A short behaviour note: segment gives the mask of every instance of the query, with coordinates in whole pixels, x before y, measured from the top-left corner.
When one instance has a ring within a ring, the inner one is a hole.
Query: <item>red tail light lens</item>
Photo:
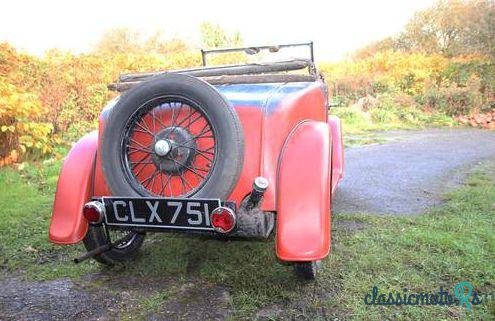
[[[220,233],[227,233],[233,230],[235,226],[236,222],[236,217],[234,212],[232,209],[225,207],[217,207],[211,214],[211,223],[215,230]]]
[[[96,224],[100,223],[103,219],[105,209],[103,204],[99,202],[95,201],[91,201],[93,202],[86,203],[83,208],[83,215],[89,223]]]

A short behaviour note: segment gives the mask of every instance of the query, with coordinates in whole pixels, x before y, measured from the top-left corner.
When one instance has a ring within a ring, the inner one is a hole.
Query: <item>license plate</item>
[[[162,198],[132,198],[110,197],[104,197],[103,202],[105,206],[105,221],[108,226],[125,226],[154,228],[175,229],[200,230],[213,230],[210,220],[210,213],[216,208],[220,206],[220,199],[184,199]]]

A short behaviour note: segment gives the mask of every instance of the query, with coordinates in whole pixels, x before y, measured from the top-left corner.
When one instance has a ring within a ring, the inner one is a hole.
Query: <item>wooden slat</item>
[[[310,60],[294,60],[290,61],[256,64],[236,65],[207,68],[191,69],[167,71],[140,73],[136,73],[124,74],[119,77],[119,82],[130,82],[139,81],[162,74],[169,73],[178,73],[198,77],[209,77],[225,75],[235,75],[258,74],[277,72],[300,70],[314,65]],[[314,68],[310,68],[311,71]]]
[[[315,75],[286,74],[263,74],[261,75],[227,75],[208,77],[201,77],[201,79],[213,85],[230,84],[266,83],[276,83],[299,82],[312,82],[316,81],[320,78]],[[143,81],[128,81],[124,82],[112,83],[107,86],[111,90],[123,92],[139,84],[143,83]]]

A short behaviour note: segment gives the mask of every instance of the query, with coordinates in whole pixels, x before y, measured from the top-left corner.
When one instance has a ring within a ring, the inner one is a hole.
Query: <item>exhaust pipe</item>
[[[263,196],[269,184],[268,180],[263,177],[257,177],[253,184],[253,189],[250,195],[242,202],[237,214],[237,228],[231,235],[235,237],[246,238],[264,239],[268,238],[274,228],[275,220],[274,212],[263,212],[260,207]]]
[[[87,252],[80,256],[74,259],[73,258],[73,263],[78,264],[90,258],[94,257],[110,250],[118,245],[122,243],[128,242],[133,236],[133,235],[134,234],[130,233],[123,237],[113,242],[104,244],[92,250]]]

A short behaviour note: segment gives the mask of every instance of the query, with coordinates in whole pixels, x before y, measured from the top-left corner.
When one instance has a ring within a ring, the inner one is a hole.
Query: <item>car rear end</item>
[[[277,229],[282,232],[277,237],[277,256],[286,261],[317,262],[329,253],[329,214],[332,178],[342,176],[332,176],[332,143],[337,141],[328,115],[326,86],[310,60],[296,60],[287,62],[219,67],[161,73],[122,75],[119,82],[109,87],[124,93],[104,108],[99,120],[99,131],[84,138],[70,152],[60,176],[50,229],[50,238],[54,243],[69,244],[83,241],[89,251],[74,261],[79,262],[92,256],[103,263],[112,264],[130,258],[141,245],[147,232],[174,232],[260,239],[267,238],[274,229],[277,214]],[[305,256],[293,253],[286,257],[288,244],[301,240],[305,227],[296,232],[290,227],[301,214],[318,226],[307,230],[328,235],[314,245],[310,238],[295,251],[305,251]],[[311,171],[325,178],[308,184],[306,190],[289,187],[301,178],[304,183],[305,171]],[[299,209],[287,208],[288,199],[299,199],[298,204],[317,204],[314,213],[302,213],[304,206]],[[322,150],[303,151],[308,140],[321,142]],[[320,166],[326,166],[325,170],[304,168],[304,163],[297,164],[299,157]],[[281,172],[281,168],[293,168],[293,163],[300,167],[299,173]],[[308,70],[308,74],[292,73],[302,69]],[[300,131],[305,140],[297,139]]]

